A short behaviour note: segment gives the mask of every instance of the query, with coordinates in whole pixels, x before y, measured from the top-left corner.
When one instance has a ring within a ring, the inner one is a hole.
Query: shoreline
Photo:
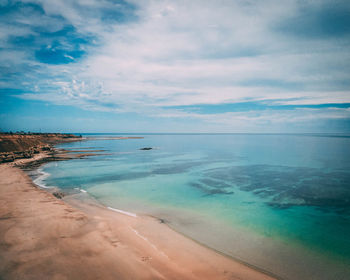
[[[91,193],[86,190],[78,188],[62,189],[54,186],[50,186],[44,190],[72,206],[74,202],[79,202],[83,197],[84,203],[94,202],[93,206],[98,205],[105,210],[110,206],[118,209],[108,211],[118,215],[127,211],[135,213],[140,217],[151,217],[159,223],[163,223],[173,231],[203,247],[250,268],[277,279],[309,279],[313,278],[318,279],[328,279],[336,274],[339,279],[347,279],[346,277],[350,272],[344,261],[331,258],[327,255],[319,254],[297,244],[290,245],[288,240],[277,240],[255,234],[244,229],[233,229],[225,228],[223,232],[221,228],[224,224],[208,222],[200,223],[198,228],[184,227],[180,226],[183,221],[177,219],[177,216],[170,212],[155,212],[147,208],[132,208],[127,205],[136,206],[138,202],[130,201],[126,204],[120,201],[121,204],[111,204],[106,201],[97,200]],[[102,147],[74,148],[62,149],[62,147],[54,149],[55,153],[49,154],[45,160],[33,161],[32,159],[22,160],[28,162],[20,164],[26,168],[27,174],[39,169],[41,164],[57,160],[64,160],[77,159],[85,156],[100,155],[92,152],[103,152]],[[196,221],[197,217],[185,212],[182,214],[189,222]],[[80,203],[76,203],[74,207],[84,209]],[[222,236],[223,243],[220,241],[216,236]],[[31,179],[36,179],[35,174],[31,174]],[[88,151],[90,154],[83,154]],[[136,234],[133,230],[131,234]],[[193,229],[198,231],[194,233]],[[214,225],[214,229],[210,227]],[[209,235],[205,233],[209,231]]]
[[[85,195],[90,203],[92,201],[94,206],[101,207],[106,210],[109,210],[120,214],[125,215],[136,218],[145,217],[149,217],[156,220],[163,224],[176,233],[194,242],[199,245],[204,247],[224,257],[232,260],[250,268],[257,271],[279,280],[282,280],[283,278],[269,271],[249,263],[245,261],[220,251],[183,233],[172,226],[167,222],[159,217],[154,216],[149,214],[142,214],[138,215],[134,213],[119,209],[114,208],[104,204],[94,198],[84,189],[74,188],[80,192],[71,194],[73,193],[68,194],[63,190],[56,186],[48,186],[35,182],[37,179],[42,180],[42,178],[50,174],[44,172],[40,172],[41,166],[35,167],[34,171],[38,171],[43,174],[35,179],[31,178],[33,183],[38,187],[56,196],[56,191],[64,195],[58,198],[66,202],[68,201],[68,205],[74,204],[80,208],[79,206],[81,203],[80,199],[75,199],[74,196]],[[65,160],[75,159],[87,156],[93,156],[96,154],[84,154],[85,150],[75,150],[59,149],[53,148],[60,153],[65,156],[61,157]],[[91,150],[91,152],[99,152],[105,150]],[[45,161],[39,165],[43,165],[48,162]],[[129,139],[125,137],[121,140]],[[35,163],[35,160],[32,161]]]
[[[48,192],[37,187],[23,171],[15,167],[21,165],[35,165],[36,162],[42,163],[50,156],[46,153],[11,164],[0,164],[1,180],[1,203],[6,203],[0,209],[0,224],[1,248],[0,259],[2,263],[0,267],[0,275],[10,279],[15,279],[19,277],[23,279],[40,279],[49,272],[53,279],[94,279],[98,278],[105,279],[139,279],[271,279],[276,279],[264,273],[208,248],[177,232],[154,217],[140,216],[134,217],[121,212],[82,202],[74,198],[75,194],[66,196],[61,201]],[[12,231],[17,231],[25,225],[27,234],[31,231],[33,240],[48,240],[43,244],[38,244],[29,250],[18,250],[18,245],[26,247],[34,242],[24,236],[9,235]],[[43,212],[37,216],[23,216],[24,213],[15,214],[22,207],[29,208],[24,201],[30,201],[30,208],[32,212]],[[43,270],[37,269],[38,261],[52,262],[56,264],[49,265]],[[42,246],[48,247],[49,252],[59,251],[51,255],[42,258]],[[58,236],[51,228],[60,228],[65,234]],[[36,264],[28,267],[28,258]],[[11,269],[11,264],[16,263],[15,268]],[[26,263],[22,263],[23,258],[27,259]],[[96,256],[91,260],[91,254]],[[73,270],[81,272],[76,274]],[[9,224],[13,225],[8,229]]]

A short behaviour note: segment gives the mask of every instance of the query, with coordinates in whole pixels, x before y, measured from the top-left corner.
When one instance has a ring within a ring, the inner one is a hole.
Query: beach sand
[[[35,186],[27,175],[13,164],[0,164],[0,279],[139,279],[274,279],[274,278],[211,250],[174,231],[156,218],[145,216],[134,216],[116,212],[106,208],[90,200],[77,199],[74,195],[65,197],[64,201],[56,198],[51,194]],[[36,159],[44,156],[39,154]]]

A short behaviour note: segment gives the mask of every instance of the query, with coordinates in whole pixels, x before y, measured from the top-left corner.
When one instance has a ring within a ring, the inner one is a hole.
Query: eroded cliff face
[[[41,151],[48,151],[52,150],[51,145],[59,143],[64,142],[78,141],[82,139],[81,136],[78,136],[71,134],[41,133],[39,134],[0,134],[0,163],[9,162],[13,161],[19,158],[29,158]]]

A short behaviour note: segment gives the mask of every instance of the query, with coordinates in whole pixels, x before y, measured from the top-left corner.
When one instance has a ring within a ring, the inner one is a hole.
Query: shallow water
[[[105,140],[106,135],[96,135],[104,139],[64,144],[60,147],[83,149],[94,147],[107,150],[110,155],[100,155],[84,159],[49,163],[42,170],[52,175],[41,181],[48,185],[66,189],[81,188],[108,206],[131,212],[151,214],[164,219],[175,229],[215,249],[288,279],[350,279],[350,178],[350,137],[342,135],[266,135],[248,134],[206,135],[141,135],[145,139]],[[143,147],[152,147],[152,150],[138,150]]]

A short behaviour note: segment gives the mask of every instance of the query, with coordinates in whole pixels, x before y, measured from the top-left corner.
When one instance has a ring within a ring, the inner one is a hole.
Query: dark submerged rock
[[[60,192],[56,191],[58,192],[54,192],[52,193],[56,198],[61,199],[65,196],[64,193]]]

